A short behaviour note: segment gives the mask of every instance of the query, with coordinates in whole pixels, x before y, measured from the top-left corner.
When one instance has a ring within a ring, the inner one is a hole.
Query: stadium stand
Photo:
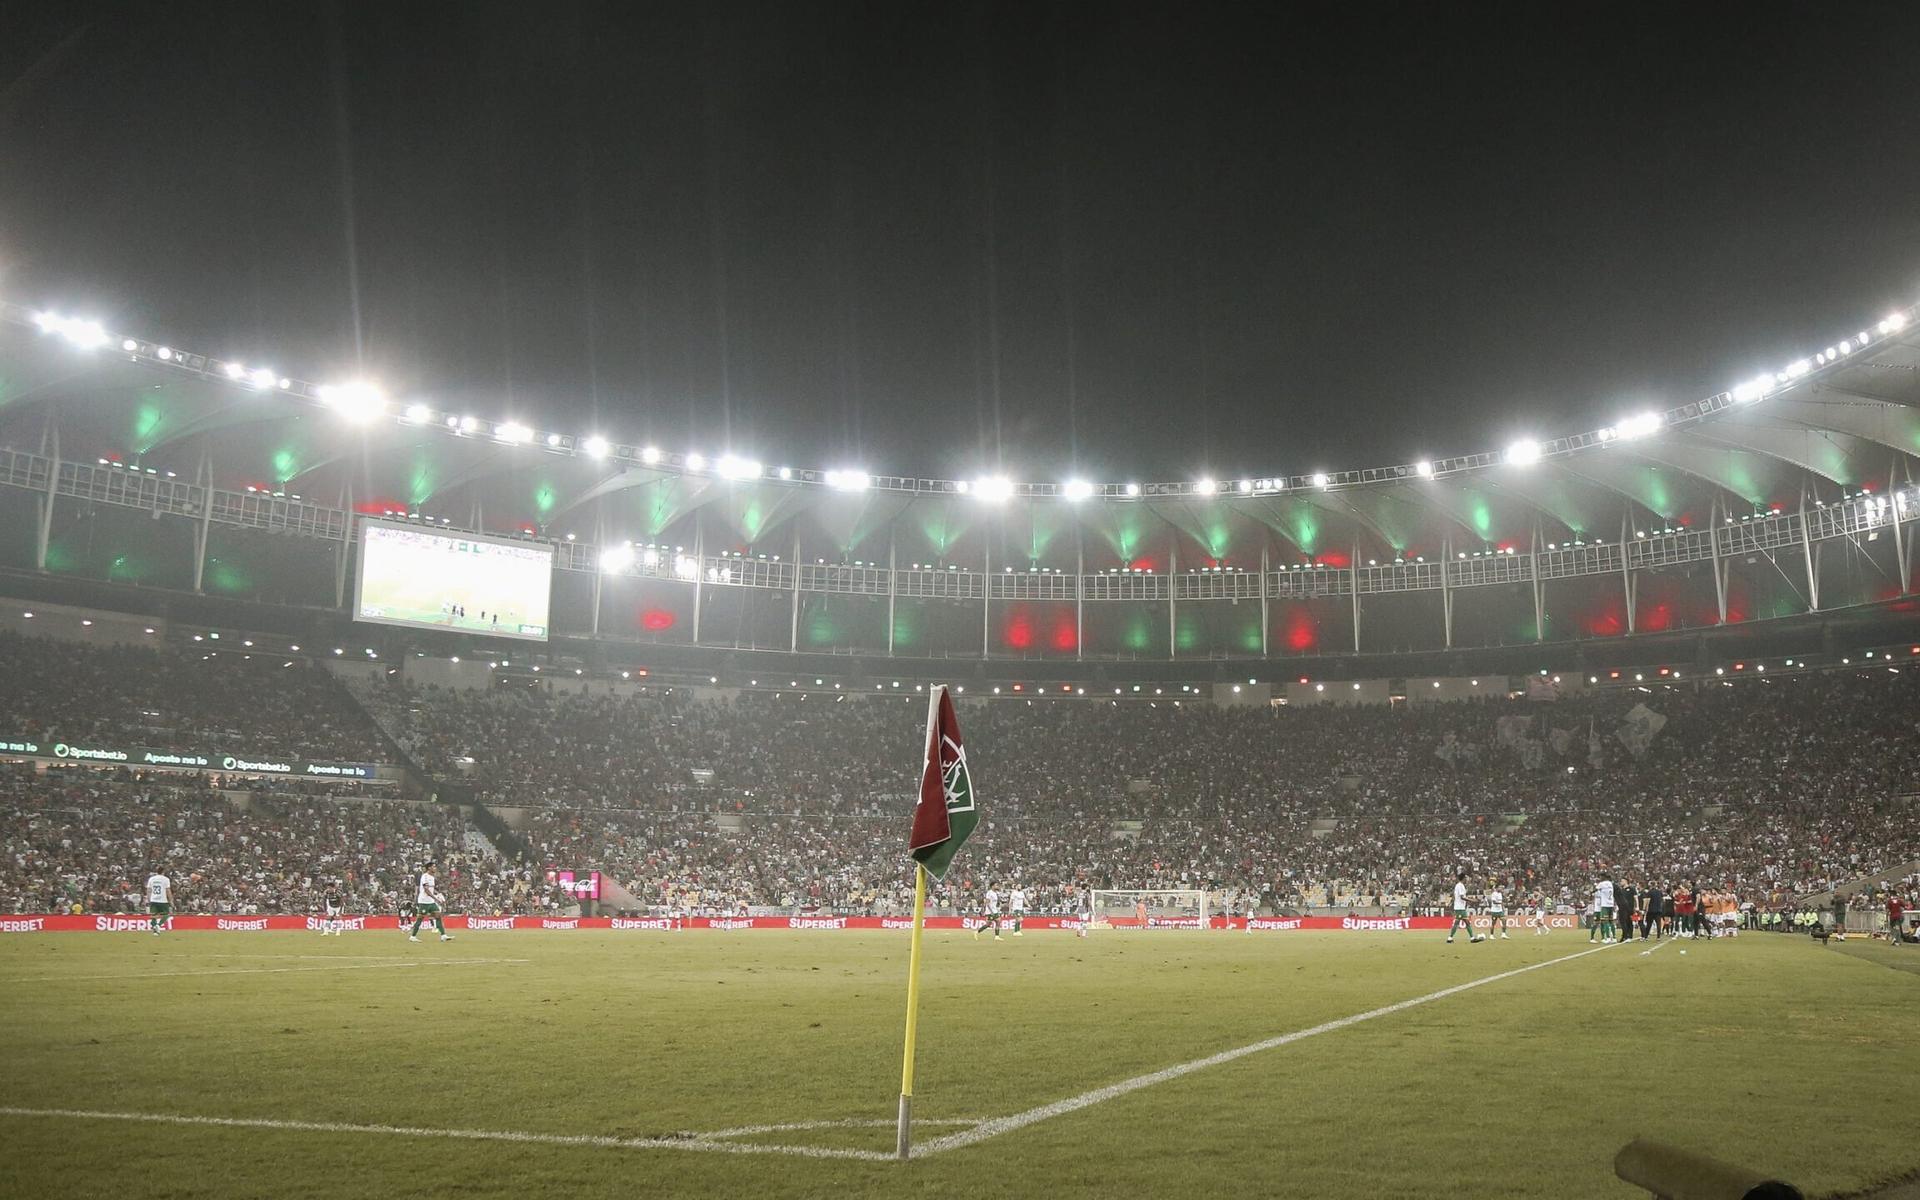
[[[1920,684],[1912,673],[1873,669],[1651,689],[1605,689],[1546,704],[1507,700],[1294,709],[1078,699],[972,702],[963,711],[975,781],[988,813],[963,869],[935,894],[937,903],[968,910],[988,884],[1022,883],[1038,911],[1077,911],[1088,887],[1208,887],[1288,911],[1311,907],[1400,908],[1432,903],[1456,870],[1571,905],[1601,869],[1663,884],[1701,882],[1773,908],[1920,855],[1911,794],[1920,790]],[[544,884],[546,868],[600,869],[649,908],[726,914],[743,908],[900,912],[910,902],[900,856],[901,814],[911,808],[923,699],[788,693],[698,697],[686,690],[565,689],[514,677],[485,692],[377,684],[361,696],[382,727],[431,774],[498,812],[517,812],[518,861],[489,860],[458,807],[392,801],[370,784],[17,767],[5,774],[0,902],[12,909],[120,907],[156,861],[184,877],[183,902],[210,911],[306,910],[329,882],[369,909],[389,908],[410,865],[430,855],[450,864],[454,903],[470,911],[549,911],[571,903]],[[52,737],[230,736],[333,759],[380,756],[382,736],[348,690],[322,669],[239,658],[104,650],[0,637],[5,719]]]

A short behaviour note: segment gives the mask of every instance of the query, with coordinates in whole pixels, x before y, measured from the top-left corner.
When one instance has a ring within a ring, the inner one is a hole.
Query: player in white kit
[[[171,880],[163,873],[156,871],[146,881],[145,889],[149,907],[149,918],[150,932],[156,936],[166,927],[171,915]]]
[[[1023,924],[1027,911],[1027,895],[1023,888],[1016,884],[1010,889],[1009,904],[1013,926],[1012,936],[1023,936]]]
[[[989,887],[984,896],[985,918],[981,925],[973,930],[974,939],[978,939],[982,928],[991,926],[995,941],[1001,938],[1001,899],[999,891],[995,888]]]

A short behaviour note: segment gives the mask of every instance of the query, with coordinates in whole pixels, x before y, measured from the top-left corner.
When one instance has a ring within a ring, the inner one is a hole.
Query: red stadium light
[[[1618,669],[1609,671],[1609,679],[1618,679],[1621,677],[1621,673]]]

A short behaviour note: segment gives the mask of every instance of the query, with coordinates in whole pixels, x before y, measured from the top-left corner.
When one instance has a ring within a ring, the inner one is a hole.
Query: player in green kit
[[[447,933],[441,916],[442,896],[438,893],[433,870],[437,864],[432,859],[424,864],[420,875],[415,903],[416,914],[408,939],[414,942],[419,941],[418,934],[421,924],[430,918],[442,942],[451,941],[453,937]]]

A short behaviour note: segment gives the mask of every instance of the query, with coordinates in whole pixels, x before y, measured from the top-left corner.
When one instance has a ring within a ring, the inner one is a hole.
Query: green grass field
[[[939,1196],[1631,1197],[1611,1173],[1611,1154],[1634,1135],[1654,1136],[1783,1175],[1817,1196],[1855,1191],[1920,1168],[1920,1145],[1887,1124],[1920,1076],[1920,972],[1896,969],[1920,951],[1753,934],[1730,941],[1608,948],[1215,1065],[908,1163],[587,1143],[473,1140],[372,1130],[232,1127],[22,1113],[63,1110],[293,1122],[890,1151],[898,1081],[906,937],[896,933],[472,933],[444,945],[379,931],[326,939],[310,934],[37,935],[0,939],[0,1196],[237,1197],[644,1195]],[[1450,947],[1436,935],[1150,933],[976,941],[964,934],[928,934],[917,1109],[920,1143],[1137,1076],[1588,948],[1579,934]],[[810,1127],[702,1138],[690,1136],[765,1124]]]

